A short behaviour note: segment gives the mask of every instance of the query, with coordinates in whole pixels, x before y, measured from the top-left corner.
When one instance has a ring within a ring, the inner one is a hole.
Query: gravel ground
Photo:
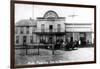
[[[87,61],[93,61],[94,57],[94,48],[92,47],[88,48],[79,48],[76,50],[69,51],[59,50],[55,50],[54,55],[52,55],[52,50],[42,49],[39,50],[40,52],[38,56],[37,54],[38,50],[37,49],[29,49],[28,51],[28,55],[25,55],[25,49],[15,50],[15,64],[19,65],[30,64],[44,64],[57,63],[68,62],[72,62]]]

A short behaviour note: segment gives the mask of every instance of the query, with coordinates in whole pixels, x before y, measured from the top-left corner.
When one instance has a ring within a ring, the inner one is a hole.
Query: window
[[[32,29],[32,33],[34,33],[35,32],[35,28],[33,27]]]
[[[16,44],[20,43],[19,42],[19,36],[16,36]]]
[[[30,43],[33,43],[33,36],[30,36]]]
[[[26,45],[27,41],[27,36],[23,36],[23,45]]]
[[[45,31],[44,27],[45,29],[45,25],[43,24],[41,24],[41,32],[44,32]]]
[[[20,27],[20,33],[23,34],[24,32],[24,27]]]
[[[15,28],[15,33],[18,34],[18,27]]]
[[[61,25],[59,23],[57,26],[57,32],[61,32]]]
[[[26,33],[29,34],[29,27],[26,27]]]

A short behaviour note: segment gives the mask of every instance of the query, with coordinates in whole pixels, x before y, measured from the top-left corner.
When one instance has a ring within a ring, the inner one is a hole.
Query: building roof
[[[50,10],[46,12],[43,17],[37,17],[37,21],[46,21],[44,20],[49,21],[57,21],[60,20],[58,21],[65,20],[65,17],[59,17],[57,13],[55,11],[51,10]]]
[[[21,20],[15,23],[17,24],[14,25],[19,26],[32,26],[36,27],[36,20],[32,19],[25,19]]]
[[[92,25],[92,23],[63,23],[66,25]]]
[[[44,18],[58,18],[59,17],[57,13],[54,11],[50,10],[48,11],[44,14]]]

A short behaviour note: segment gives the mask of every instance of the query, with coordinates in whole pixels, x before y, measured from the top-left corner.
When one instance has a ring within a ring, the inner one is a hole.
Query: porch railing
[[[60,29],[35,29],[34,32],[64,32],[64,30]]]

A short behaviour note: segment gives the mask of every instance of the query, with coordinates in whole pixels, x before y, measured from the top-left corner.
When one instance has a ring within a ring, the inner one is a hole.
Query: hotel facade
[[[44,43],[48,44],[49,43],[55,43],[58,39],[62,39],[63,41],[67,41],[65,40],[69,41],[71,40],[76,41],[80,41],[83,45],[87,43],[87,42],[89,43],[93,43],[92,40],[93,42],[93,38],[92,36],[93,32],[92,27],[92,23],[67,23],[65,19],[66,19],[65,17],[61,17],[54,11],[50,10],[46,12],[43,16],[39,17],[38,16],[36,20],[29,18],[31,19],[27,19],[21,20],[15,23],[15,45],[22,45],[26,44],[29,45],[33,45],[38,43],[39,44]]]

